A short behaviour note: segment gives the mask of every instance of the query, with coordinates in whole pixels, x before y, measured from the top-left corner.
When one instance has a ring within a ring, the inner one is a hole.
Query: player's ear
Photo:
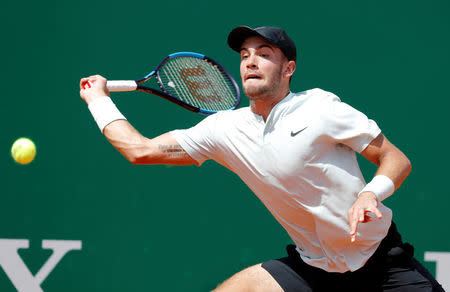
[[[291,60],[292,61],[288,61],[288,62],[285,69],[284,73],[284,77],[289,78],[292,76],[295,71],[296,67],[296,65],[295,61]]]

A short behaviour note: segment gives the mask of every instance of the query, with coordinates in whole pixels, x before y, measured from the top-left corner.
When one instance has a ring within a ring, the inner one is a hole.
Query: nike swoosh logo
[[[304,128],[296,132],[291,131],[291,137],[294,137],[295,136],[307,128],[307,127]]]

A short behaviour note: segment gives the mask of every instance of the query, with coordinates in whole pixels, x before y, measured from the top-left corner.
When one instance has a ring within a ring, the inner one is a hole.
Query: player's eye
[[[264,52],[260,52],[260,56],[264,58],[266,58],[270,57],[270,53],[266,52],[268,51],[262,51]]]
[[[241,54],[241,60],[243,60],[248,58],[248,54]]]

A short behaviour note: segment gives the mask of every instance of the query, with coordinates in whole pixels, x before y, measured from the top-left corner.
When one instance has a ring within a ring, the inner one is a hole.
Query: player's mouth
[[[258,80],[262,79],[262,76],[258,74],[254,73],[249,73],[251,74],[247,74],[245,77],[245,80],[249,80],[254,79]]]

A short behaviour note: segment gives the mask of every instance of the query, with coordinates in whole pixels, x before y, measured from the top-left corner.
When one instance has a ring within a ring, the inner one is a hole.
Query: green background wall
[[[415,243],[417,259],[424,262],[424,251],[450,252],[449,218],[450,192],[447,187],[450,139],[448,134],[450,43],[450,2],[441,0],[377,1],[336,1],[330,0],[302,1],[134,1],[34,1],[4,2],[0,13],[1,41],[1,89],[0,121],[1,125],[0,162],[2,174],[0,194],[0,239],[29,239],[30,249],[20,249],[19,254],[34,275],[52,252],[41,248],[41,240],[82,240],[82,250],[68,253],[40,286],[46,291],[208,291],[234,273],[250,265],[284,255],[284,246],[291,240],[253,194],[234,174],[213,162],[207,162],[202,167],[132,166],[102,136],[79,95],[79,78],[97,73],[112,79],[136,79],[149,71],[167,54],[179,51],[193,51],[206,54],[223,64],[237,78],[239,73],[238,56],[226,46],[226,37],[231,29],[242,24],[253,26],[269,25],[282,26],[296,42],[300,54],[291,90],[298,91],[318,87],[331,91],[378,122],[385,135],[411,159],[414,170],[399,191],[385,203],[394,210],[394,217],[405,240]],[[156,97],[138,93],[115,93],[112,98],[131,123],[145,136],[152,137],[173,129],[192,126],[203,118]],[[35,161],[27,166],[18,165],[10,157],[10,148],[14,140],[23,136],[34,139],[38,152]],[[0,291],[16,291],[5,272],[0,268]],[[366,178],[370,179],[376,169],[368,163],[361,161]],[[433,262],[424,263],[434,273],[436,268]]]

